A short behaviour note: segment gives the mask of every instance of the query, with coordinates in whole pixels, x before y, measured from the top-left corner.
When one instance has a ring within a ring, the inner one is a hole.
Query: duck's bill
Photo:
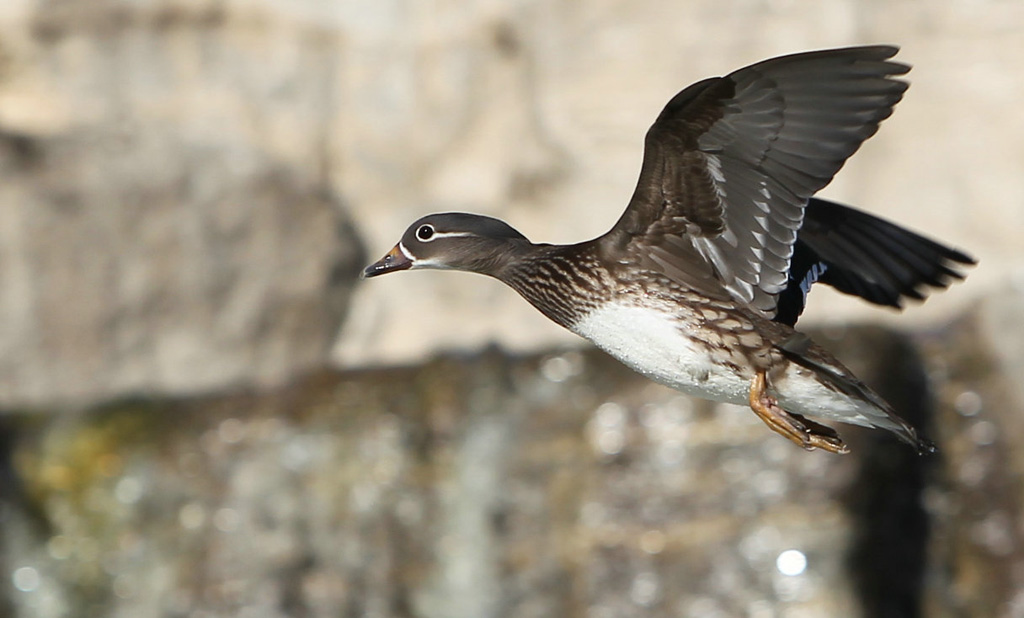
[[[368,278],[396,271],[405,270],[411,268],[413,261],[403,252],[400,244],[397,245],[382,258],[364,269],[362,273],[362,278]]]

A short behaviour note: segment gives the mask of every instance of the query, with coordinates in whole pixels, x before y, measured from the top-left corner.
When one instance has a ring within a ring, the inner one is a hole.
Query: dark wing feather
[[[774,317],[777,296],[786,286],[790,259],[808,198],[829,182],[846,160],[891,112],[908,85],[891,77],[907,72],[908,66],[887,60],[897,52],[896,47],[878,46],[819,51],[775,58],[739,70],[725,77],[703,80],[680,92],[668,103],[647,134],[643,164],[637,188],[624,214],[602,241],[615,259],[658,270],[711,296],[730,297]]]
[[[963,279],[964,275],[956,269],[956,265],[973,265],[975,260],[965,254],[924,237],[892,223],[849,207],[815,198],[806,206],[804,223],[797,235],[787,287],[779,296],[775,320],[792,326],[802,312],[808,290],[815,280],[830,285],[842,292],[860,297],[872,303],[900,308],[905,297],[922,301],[932,289],[944,289],[953,281]]]

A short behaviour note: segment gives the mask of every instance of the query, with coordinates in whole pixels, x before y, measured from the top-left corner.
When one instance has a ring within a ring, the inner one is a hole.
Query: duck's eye
[[[424,241],[429,241],[433,238],[435,231],[432,225],[425,224],[419,227],[416,232],[416,236],[419,240]]]

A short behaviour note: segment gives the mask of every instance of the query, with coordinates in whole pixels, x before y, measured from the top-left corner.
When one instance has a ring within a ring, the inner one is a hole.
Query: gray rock
[[[21,1],[0,3],[0,403],[0,564],[10,584],[0,594],[0,614],[14,616],[282,616],[812,616],[1021,615],[1024,563],[1021,529],[1021,306],[1019,288],[983,303],[948,328],[906,335],[880,328],[829,327],[818,336],[940,443],[941,455],[924,460],[880,433],[843,428],[854,454],[843,458],[801,451],[769,431],[746,410],[697,402],[648,382],[599,353],[551,347],[568,339],[509,291],[472,277],[412,275],[366,287],[352,307],[335,357],[353,364],[431,357],[440,346],[477,350],[486,341],[549,351],[525,357],[493,350],[392,369],[338,373],[321,369],[365,257],[350,222],[357,221],[377,256],[413,218],[429,209],[468,208],[506,217],[537,240],[570,241],[603,231],[617,216],[635,181],[642,131],[677,87],[772,54],[857,41],[890,39],[896,13],[915,85],[898,113],[843,173],[831,193],[975,250],[987,266],[957,293],[980,299],[985,281],[1002,285],[1019,252],[1020,156],[1014,127],[987,118],[1013,118],[1019,75],[1005,69],[1021,52],[1014,2],[965,13],[960,3],[878,5],[769,3],[723,12],[721,2],[459,3],[423,9],[405,2]],[[859,312],[826,295],[811,308],[831,317]],[[933,325],[952,314],[949,293],[924,307]],[[832,24],[857,23],[857,32],[829,32]]]
[[[924,497],[934,525],[930,550],[933,557],[929,575],[933,580],[951,577],[949,587],[937,587],[933,605],[966,615],[1016,616],[1024,613],[1024,507],[1024,458],[1020,449],[1024,436],[1024,391],[1021,379],[1024,366],[1024,345],[1020,345],[1024,318],[1024,287],[1011,285],[984,301],[952,327],[922,337],[933,394],[939,404],[934,424],[937,436],[944,445],[940,462],[941,472]]]
[[[945,331],[906,337],[874,326],[833,329],[815,334],[939,443],[939,456],[921,457],[883,432],[840,427],[854,452],[846,457],[803,451],[769,431],[746,409],[696,401],[649,382],[597,351],[565,351],[516,359],[494,349],[478,356],[440,358],[421,367],[343,373],[319,372],[278,390],[167,401],[126,401],[59,423],[20,422],[9,426],[11,460],[23,490],[6,496],[3,561],[15,587],[8,602],[15,616],[565,616],[792,615],[839,616],[1016,615],[1024,563],[1019,531],[1021,492],[1014,444],[1023,429],[1012,376],[999,373],[1021,359],[1000,357],[988,337],[1006,331],[992,316],[1020,317],[1024,299],[1018,294],[983,305]]]
[[[282,73],[231,41],[212,4],[207,12],[180,9],[62,2],[37,4],[31,40],[11,48],[0,89],[11,101],[41,92],[38,112],[32,115],[9,103],[0,122],[0,386],[0,407],[64,404],[80,407],[130,393],[189,394],[241,384],[270,386],[325,363],[364,255],[344,209],[321,173],[322,141],[300,130],[316,125],[318,106],[327,106],[322,65],[315,62],[302,74]],[[316,53],[318,43],[291,39],[266,53]],[[305,125],[286,126],[289,116],[276,110],[308,108]],[[301,153],[289,152],[292,139],[310,138]],[[273,144],[276,134],[295,133]]]
[[[935,325],[1004,280],[1016,260],[1022,184],[1019,130],[983,118],[1014,118],[1021,76],[1005,67],[1020,54],[1017,4],[997,3],[985,11],[965,11],[959,2],[868,4],[837,0],[812,4],[756,3],[734,12],[715,0],[675,3],[613,0],[591,4],[511,2],[416,6],[401,2],[281,0],[225,3],[212,0],[7,0],[0,10],[0,405],[88,404],[131,391],[190,393],[230,384],[271,384],[322,361],[340,315],[323,309],[347,294],[351,281],[331,279],[332,268],[355,273],[354,235],[327,233],[350,220],[357,223],[373,259],[388,249],[408,223],[428,211],[460,209],[501,216],[538,241],[567,242],[602,233],[618,217],[635,183],[644,131],[667,99],[687,83],[772,55],[815,47],[887,40],[903,45],[913,86],[895,114],[828,188],[829,197],[853,203],[970,250],[987,265],[957,292],[930,300],[916,315]],[[362,287],[330,357],[346,368],[422,360],[442,349],[474,350],[492,341],[514,350],[542,350],[571,342],[571,336],[543,321],[513,293],[476,277],[417,274]],[[809,309],[807,320],[885,319],[872,309],[822,294]],[[301,250],[300,273],[291,281],[294,259],[284,252]]]

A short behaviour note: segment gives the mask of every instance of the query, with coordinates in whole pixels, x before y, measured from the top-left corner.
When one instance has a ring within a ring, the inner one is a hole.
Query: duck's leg
[[[758,371],[752,381],[749,396],[749,403],[752,410],[773,430],[808,450],[819,448],[836,454],[847,453],[849,449],[834,430],[826,426],[811,421],[800,415],[787,412],[777,405],[777,401],[767,393],[766,371]]]

